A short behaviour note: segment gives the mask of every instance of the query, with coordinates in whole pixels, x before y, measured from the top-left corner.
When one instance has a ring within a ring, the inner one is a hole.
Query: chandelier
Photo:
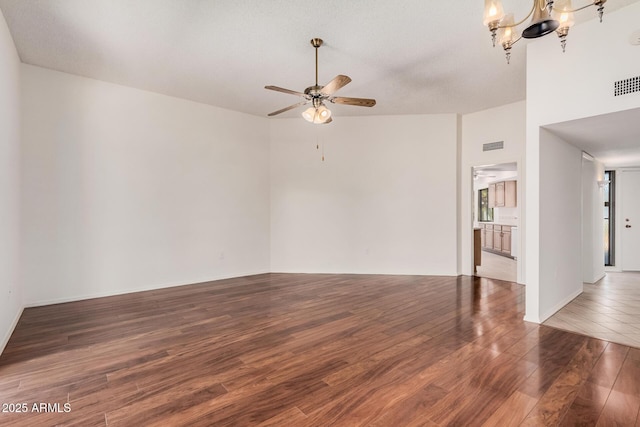
[[[489,27],[492,37],[492,43],[495,48],[496,38],[505,51],[507,62],[510,63],[511,47],[522,38],[539,38],[555,31],[559,37],[563,52],[565,51],[567,34],[574,23],[573,13],[591,6],[597,6],[598,15],[601,23],[606,0],[593,0],[590,4],[574,9],[570,0],[533,0],[533,6],[528,15],[518,22],[514,22],[513,14],[505,14],[500,0],[485,0],[485,6],[483,24]],[[516,27],[526,21],[530,17],[532,17],[530,24],[519,34]]]

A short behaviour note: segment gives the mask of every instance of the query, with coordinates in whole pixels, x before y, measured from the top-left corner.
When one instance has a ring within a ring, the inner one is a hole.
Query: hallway
[[[604,278],[595,284],[584,284],[584,292],[546,321],[544,325],[582,334],[616,343],[640,348],[640,272],[608,272]]]

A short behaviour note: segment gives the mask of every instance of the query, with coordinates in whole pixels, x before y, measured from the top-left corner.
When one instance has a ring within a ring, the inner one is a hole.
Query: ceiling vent
[[[499,150],[504,148],[504,141],[500,141],[496,142],[488,143],[483,144],[483,151],[488,151]]]
[[[636,92],[640,92],[640,76],[636,76],[638,77],[634,77],[614,82],[614,96],[618,96]]]

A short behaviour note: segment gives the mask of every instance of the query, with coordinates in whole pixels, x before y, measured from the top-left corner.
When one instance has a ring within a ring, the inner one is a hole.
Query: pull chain
[[[316,135],[316,150],[319,150],[320,148],[318,132],[318,130],[315,131]],[[324,144],[322,144],[321,156],[321,160],[324,162],[325,159],[324,154]]]

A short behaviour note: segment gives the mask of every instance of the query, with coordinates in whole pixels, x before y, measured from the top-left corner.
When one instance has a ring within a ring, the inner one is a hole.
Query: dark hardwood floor
[[[0,360],[0,402],[6,412],[0,412],[0,425],[25,426],[73,425],[82,426],[308,426],[410,426],[609,425],[640,426],[640,350],[521,321],[524,309],[524,287],[506,282],[468,277],[268,274],[140,293],[26,309]]]

